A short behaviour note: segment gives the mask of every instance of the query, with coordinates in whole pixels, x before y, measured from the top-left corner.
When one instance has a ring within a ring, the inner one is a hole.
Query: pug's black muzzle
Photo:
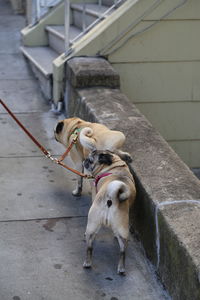
[[[62,130],[64,126],[64,122],[62,121],[58,122],[58,123],[55,130],[56,134],[59,134]]]

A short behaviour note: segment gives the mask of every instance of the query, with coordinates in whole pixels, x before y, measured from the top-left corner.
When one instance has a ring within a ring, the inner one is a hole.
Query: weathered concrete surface
[[[101,58],[91,57],[91,61],[89,63],[87,58],[83,57],[77,58],[78,64],[73,62],[77,60],[73,57],[72,61],[68,60],[67,71],[67,77],[69,77],[71,85],[76,88],[79,88],[87,86],[89,87],[100,86],[104,86],[112,88],[118,88],[120,85],[120,80],[119,75],[105,59]]]
[[[10,79],[11,80],[16,79],[20,80],[24,79],[24,80],[32,78],[32,76],[31,72],[22,55],[22,54],[15,53],[13,54],[3,54],[5,53],[1,54],[1,66],[2,66],[0,70],[0,80],[6,80]],[[9,65],[7,60],[9,55]]]
[[[159,215],[160,231],[160,242],[162,245],[160,253],[160,270],[161,278],[166,284],[166,286],[171,285],[171,281],[177,282],[178,279],[180,281],[181,290],[175,283],[174,288],[174,293],[178,299],[200,299],[200,253],[199,249],[200,243],[200,205],[194,204],[179,203],[179,204],[170,205],[166,207],[161,208],[161,211]],[[166,229],[170,224],[170,232]]]
[[[71,193],[75,183],[74,184],[75,177],[73,174],[69,174],[59,166],[54,164],[50,160],[43,158],[40,153],[40,157],[27,157],[20,155],[20,157],[0,158],[0,169],[2,175],[0,181],[1,185],[0,194],[1,203],[0,218],[1,221],[8,220],[23,220],[47,218],[87,216],[87,214],[90,202],[88,198],[89,194],[85,189],[81,198],[74,198]]]
[[[200,299],[200,283],[199,279],[200,269],[200,259],[196,249],[200,249],[200,236],[199,231],[200,219],[199,208],[196,208],[196,204],[186,202],[192,200],[198,201],[200,198],[200,182],[180,159],[159,134],[129,100],[118,90],[99,87],[78,89],[74,90],[71,85],[71,94],[74,98],[70,102],[69,110],[70,114],[79,116],[90,121],[101,122],[105,124],[112,129],[120,130],[124,132],[127,138],[126,144],[124,149],[130,152],[133,158],[132,168],[137,184],[138,195],[135,207],[133,229],[138,233],[147,254],[151,261],[156,265],[159,263],[157,271],[163,282],[174,299],[186,300],[193,299],[197,300]],[[158,231],[156,231],[156,219],[158,211]],[[73,64],[81,64],[77,57]],[[176,207],[175,201],[181,201]],[[183,218],[183,209],[185,209]]]
[[[23,17],[21,16],[16,16],[12,15],[11,17],[9,14],[9,19],[10,21],[8,25],[7,18],[8,18],[7,13],[8,15],[10,11],[11,10],[7,9],[4,14],[4,9],[1,8],[6,4],[2,3],[6,1],[6,0],[0,2],[0,39],[1,41],[0,54],[5,53],[9,54],[18,52],[18,51],[20,44],[20,33],[18,30],[19,27],[23,27],[25,23]]]
[[[1,262],[0,275],[0,300],[62,300],[66,299],[81,300],[91,299],[122,300],[142,299],[143,300],[168,299],[152,272],[137,241],[131,239],[127,255],[127,277],[120,277],[116,273],[118,254],[118,247],[115,243],[112,236],[106,231],[100,232],[95,246],[93,270],[87,271],[82,268],[85,252],[84,234],[86,223],[87,209],[91,202],[86,184],[83,196],[78,198],[72,198],[71,193],[74,176],[70,174],[60,167],[53,164],[37,151],[36,147],[15,124],[13,120],[0,107],[0,231],[0,258]],[[0,95],[3,91],[5,101],[9,107],[15,111],[17,116],[41,142],[45,146],[52,149],[52,153],[59,155],[64,148],[54,141],[53,128],[59,117],[53,117],[51,113],[47,111],[47,106],[44,101],[40,102],[41,96],[39,89],[32,90],[35,83],[32,75],[25,72],[22,77],[21,71],[25,65],[20,56],[16,56],[18,68],[13,72],[9,71],[5,79],[0,78]],[[0,69],[3,73],[5,66],[11,66],[13,61],[13,55],[4,53],[0,62]],[[1,4],[3,0],[0,1],[0,8],[6,8]],[[28,83],[25,75],[28,74]],[[29,99],[31,94],[34,100]],[[34,81],[32,86],[29,81]],[[13,81],[13,77],[19,81]],[[9,14],[7,20],[9,24]]]
[[[9,17],[12,17],[13,14],[10,3],[9,4],[9,0],[0,0],[0,7],[1,5],[0,15],[9,15]]]
[[[22,156],[36,156],[41,155],[41,151],[39,149],[32,141],[32,140],[27,138],[23,130],[17,126],[15,121],[7,114],[2,114],[5,112],[4,108],[0,107],[0,121],[1,127],[0,136],[0,140],[4,141],[1,146],[0,157],[4,157],[15,156],[17,157]],[[55,155],[59,155],[62,154],[65,148],[60,144],[55,141],[53,129],[58,121],[56,116],[49,112],[40,113],[38,112],[30,112],[28,102],[27,107],[29,113],[20,113],[19,119],[34,136],[37,136],[38,141],[47,148],[48,151]],[[11,108],[12,101],[9,106]],[[44,110],[47,108],[44,106]],[[12,137],[15,136],[15,139]]]
[[[19,80],[16,79],[12,80],[1,80],[0,96],[2,99],[6,99],[7,103],[8,101],[11,108],[12,106],[12,111],[16,113],[16,112],[19,113],[24,111],[24,106],[26,106],[28,112],[36,112],[47,111],[49,110],[49,106],[42,96],[40,92],[39,90],[38,92],[38,86],[37,82],[31,79],[23,80]],[[15,93],[17,89],[18,93]]]
[[[140,249],[136,253],[133,241],[128,250],[127,265],[128,277],[122,277],[116,276],[116,264],[118,257],[118,247],[114,240],[106,230],[97,239],[94,252],[94,263],[93,270],[86,270],[82,268],[85,252],[84,231],[86,224],[86,218],[60,218],[48,220],[45,219],[26,222],[1,222],[0,230],[1,238],[1,246],[0,259],[4,262],[1,268],[0,277],[1,288],[0,293],[1,300],[14,299],[54,300],[73,299],[77,300],[96,299],[103,299],[108,300],[113,299],[136,300],[141,299],[146,300],[165,299],[162,294],[158,291],[154,280],[146,278],[148,266],[144,264],[143,256],[136,254]]]

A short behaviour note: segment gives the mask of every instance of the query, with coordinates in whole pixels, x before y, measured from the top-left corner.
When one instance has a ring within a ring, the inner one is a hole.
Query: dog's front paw
[[[82,190],[83,189],[77,188],[76,189],[72,191],[72,195],[77,197],[81,196]]]
[[[91,262],[85,261],[84,260],[83,267],[84,268],[91,268]]]

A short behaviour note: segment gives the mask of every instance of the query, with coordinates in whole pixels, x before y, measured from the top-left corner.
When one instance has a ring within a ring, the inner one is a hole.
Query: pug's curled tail
[[[80,138],[80,144],[81,142],[82,146],[89,150],[94,150],[96,149],[95,144],[95,140],[96,139],[92,138],[93,134],[93,129],[89,127],[86,127],[82,129],[80,133],[79,140]]]
[[[114,201],[117,200],[121,203],[122,202],[128,200],[128,199],[130,196],[130,190],[128,186],[124,183],[123,182],[118,180],[114,180],[108,184],[108,190],[107,188],[108,196],[109,198]]]

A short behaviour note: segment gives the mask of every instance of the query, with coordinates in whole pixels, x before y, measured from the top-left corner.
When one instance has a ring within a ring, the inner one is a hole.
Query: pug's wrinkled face
[[[114,156],[112,152],[107,150],[105,151],[97,150],[95,150],[91,152],[88,157],[84,160],[83,164],[85,169],[92,173],[99,165],[111,165],[113,162],[113,156]]]
[[[81,123],[82,123],[81,119],[74,117],[72,118],[67,118],[58,122],[55,127],[54,130],[54,135],[56,140],[65,146],[67,146],[69,142],[69,139],[71,135],[76,128],[79,128]]]

